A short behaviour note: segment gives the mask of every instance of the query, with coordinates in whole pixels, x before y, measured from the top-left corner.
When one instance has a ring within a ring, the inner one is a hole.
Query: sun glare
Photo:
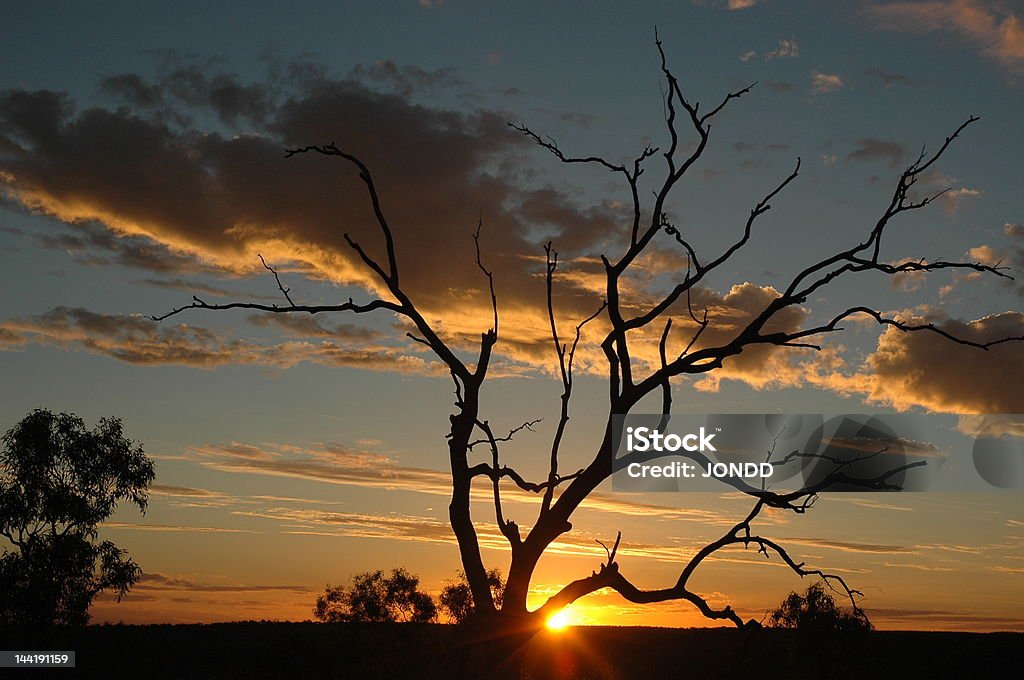
[[[561,631],[570,625],[570,618],[568,612],[563,609],[550,616],[546,621],[546,626],[549,630],[556,631]]]

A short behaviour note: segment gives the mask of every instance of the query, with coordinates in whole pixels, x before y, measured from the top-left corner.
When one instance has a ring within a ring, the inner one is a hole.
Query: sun
[[[549,617],[546,621],[546,626],[549,630],[556,631],[561,631],[570,625],[570,617],[568,613],[564,608]]]

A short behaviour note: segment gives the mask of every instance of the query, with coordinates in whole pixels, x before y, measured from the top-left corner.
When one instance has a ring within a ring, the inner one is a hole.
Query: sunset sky
[[[600,254],[618,257],[628,243],[629,189],[602,168],[563,165],[506,124],[525,124],[573,154],[630,162],[644,147],[668,145],[655,25],[685,94],[709,110],[729,92],[758,83],[715,119],[707,152],[675,190],[668,214],[700,253],[717,254],[738,239],[750,209],[801,161],[801,172],[757,223],[749,244],[693,295],[713,321],[702,342],[724,341],[809,263],[863,240],[887,206],[901,171],[926,147],[933,152],[969,115],[979,116],[920,182],[918,195],[951,189],[927,209],[898,217],[886,233],[881,259],[893,263],[941,258],[1004,266],[1015,280],[977,273],[845,276],[779,322],[794,330],[861,304],[979,341],[1024,334],[1024,198],[1019,160],[1024,156],[1024,10],[1011,0],[843,1],[719,0],[631,3],[404,2],[262,3],[24,3],[4,9],[0,38],[0,367],[0,430],[6,431],[33,408],[75,412],[89,423],[114,415],[158,463],[149,511],[118,511],[101,533],[129,551],[146,575],[123,602],[97,601],[93,621],[162,622],[310,618],[316,593],[361,571],[406,566],[434,594],[461,567],[448,520],[447,434],[453,398],[451,377],[393,314],[286,316],[194,310],[157,324],[148,319],[192,300],[286,303],[257,255],[276,267],[297,303],[326,304],[368,299],[381,289],[343,240],[346,231],[375,254],[384,251],[361,181],[337,158],[283,155],[286,147],[335,142],[371,167],[394,232],[404,288],[452,346],[469,353],[490,325],[490,304],[471,238],[480,219],[483,260],[494,272],[502,329],[482,411],[497,431],[543,417],[502,451],[527,478],[543,478],[561,390],[545,318],[543,243],[560,251],[554,303],[560,326],[569,329],[599,307],[604,277]],[[766,513],[759,524],[801,561],[842,575],[866,594],[863,603],[877,628],[1024,631],[1024,494],[980,487],[975,492],[826,496],[806,515]],[[750,353],[705,376],[676,383],[675,409],[691,413],[928,413],[937,440],[997,426],[1001,435],[1024,437],[1024,343],[1008,343],[986,352],[853,319],[818,352],[778,348]],[[640,587],[669,587],[688,557],[750,510],[749,498],[726,494],[616,494],[608,483],[576,513],[574,528],[539,563],[531,604],[599,567],[605,542],[622,530],[621,568]],[[711,601],[757,619],[807,582],[753,550],[728,552],[702,566],[693,585]],[[583,335],[563,469],[578,469],[591,459],[608,411],[599,318]],[[709,625],[688,603],[633,606],[611,591],[573,604],[573,622],[676,626]],[[663,232],[625,283],[626,304],[640,308],[685,274],[685,253]],[[507,544],[495,526],[491,498],[482,482],[474,511],[487,565],[507,571]],[[506,514],[524,527],[536,518],[536,498],[509,492]],[[647,197],[665,172],[661,154],[650,159],[640,187]],[[657,361],[655,337],[638,340],[638,363]],[[687,342],[685,307],[675,310],[679,351]]]

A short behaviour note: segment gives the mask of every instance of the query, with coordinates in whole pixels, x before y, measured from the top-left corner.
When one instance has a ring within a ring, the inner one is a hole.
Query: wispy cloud
[[[1024,619],[1012,616],[996,616],[970,611],[959,611],[927,609],[864,606],[865,610],[873,622],[890,627],[908,627],[914,629],[961,630],[965,628],[971,630],[1019,630],[1024,624]]]
[[[1024,228],[1021,224],[1006,222],[1001,229],[1002,237],[996,235],[987,243],[970,248],[965,255],[972,261],[987,265],[1004,267],[1012,278],[1002,278],[997,282],[1002,286],[1024,297]],[[979,277],[975,272],[955,276],[945,292],[948,294],[965,282],[976,281]]]
[[[945,192],[940,198],[944,209],[950,213],[956,212],[965,201],[978,198],[982,196],[983,192],[977,189],[966,187],[958,187]]]
[[[333,338],[353,342],[361,343],[382,337],[380,332],[350,323],[337,323],[331,326],[326,326],[313,317],[305,316],[256,314],[248,316],[247,321],[254,326],[281,329],[291,335],[306,338]]]
[[[691,0],[691,4],[699,6],[704,6],[709,5],[716,9],[732,11],[742,10],[752,8],[765,0]]]
[[[104,266],[115,265],[167,275],[180,274],[213,273],[217,270],[204,263],[193,254],[175,249],[148,235],[142,234],[116,234],[97,222],[72,220],[66,224],[67,231],[52,233],[20,232],[23,236],[43,248],[65,252],[77,263],[89,266]],[[218,296],[227,292],[204,284],[197,284],[191,291]],[[147,279],[146,284],[174,288],[173,283]],[[13,177],[0,177],[0,182],[11,181]]]
[[[844,82],[840,76],[835,74],[830,74],[814,71],[811,76],[811,92],[817,94],[829,93],[841,90],[844,86]]]
[[[1024,567],[1014,567],[997,566],[990,568],[996,572],[1010,574],[1024,574]]]
[[[889,88],[897,86],[908,86],[915,83],[910,77],[899,73],[889,72],[877,67],[873,67],[865,70],[865,75],[880,81],[884,87]]]
[[[450,472],[406,466],[378,453],[354,450],[335,444],[328,444],[317,447],[296,447],[284,445],[258,447],[233,443],[228,445],[211,445],[199,447],[192,451],[193,458],[205,467],[223,472],[284,477],[335,484],[418,493],[447,497],[451,494]],[[588,496],[579,512],[600,512],[648,518],[652,520],[693,522],[717,526],[732,526],[736,517],[722,510],[653,504],[632,498],[626,494],[597,491]],[[503,502],[536,505],[539,496],[523,491],[508,481],[503,487]],[[489,503],[492,498],[489,486],[481,484],[473,488],[473,499]],[[764,524],[784,524],[788,518],[784,516],[765,515]]]
[[[906,150],[905,146],[895,141],[872,138],[864,138],[857,141],[857,147],[846,156],[846,161],[864,161],[883,160],[887,161],[890,167],[896,167],[903,161],[906,155]]]
[[[222,337],[217,333],[197,326],[157,324],[139,315],[106,315],[83,308],[60,306],[42,314],[0,321],[0,349],[16,349],[30,342],[99,354],[137,365],[186,365],[201,368],[212,368],[225,365],[258,365],[286,369],[302,362],[424,374],[440,373],[440,366],[398,346],[359,344],[351,346],[330,340],[271,343]],[[341,326],[331,329],[298,320],[291,324],[277,322],[294,333],[348,340],[372,338],[373,333]]]
[[[933,572],[952,572],[958,570],[951,567],[929,564],[920,564],[905,562],[886,562],[882,565],[889,568],[895,568],[910,569],[918,571]]]
[[[794,537],[779,537],[779,542],[831,549],[848,552],[875,554],[903,554],[916,553],[915,549],[905,546],[862,543],[820,538]]]
[[[258,510],[237,510],[232,514],[243,517],[268,520],[277,523],[285,534],[327,537],[363,538],[410,541],[451,545],[457,543],[448,520],[400,513],[378,514],[326,511],[314,509],[270,507]],[[704,542],[694,539],[686,542],[654,544],[634,541],[627,539],[623,540],[618,554],[623,557],[682,564],[704,546]],[[560,537],[550,545],[546,554],[600,558],[604,556],[604,550],[595,539],[607,539],[607,536],[596,536],[580,530]],[[481,546],[487,549],[507,551],[508,541],[492,523],[476,523],[476,529]],[[763,564],[762,560],[727,553],[714,556],[717,561],[742,564]],[[785,566],[780,561],[773,566]]]
[[[180,525],[158,524],[124,523],[122,522],[107,522],[101,525],[104,529],[115,529],[154,532],[173,532],[202,533],[248,533],[253,534],[262,532],[250,530],[216,527],[207,527]]]
[[[416,92],[431,91],[450,88],[464,84],[450,67],[434,70],[425,69],[419,66],[398,64],[391,60],[382,60],[367,64],[359,64],[352,69],[349,74],[352,79],[386,85],[402,96],[409,96]]]
[[[1024,439],[1024,415],[1014,414],[983,414],[979,415],[963,415],[959,417],[957,429],[968,436],[994,438],[1009,436]],[[1014,526],[1014,520],[1008,520],[1008,526]],[[1024,523],[1018,523],[1017,526],[1024,526]]]
[[[255,300],[276,300],[280,297],[266,295],[234,292],[220,287],[180,278],[166,279],[145,278],[134,282],[140,284],[170,290],[185,292],[202,296],[244,298]]]
[[[190,578],[181,576],[172,576],[160,573],[149,573],[143,575],[138,583],[134,586],[133,590],[151,591],[156,590],[169,590],[203,592],[221,592],[225,593],[242,592],[282,591],[300,594],[307,594],[313,591],[307,586],[299,585],[233,584],[222,584],[198,582]]]
[[[830,502],[842,502],[851,504],[866,508],[889,511],[913,512],[914,508],[881,502],[864,498],[852,497],[845,494],[832,494],[829,499]]]
[[[189,497],[213,497],[221,495],[217,492],[199,488],[173,485],[157,484],[153,484],[148,488],[151,494],[162,496]]]
[[[740,56],[740,61],[747,62],[760,57],[765,61],[771,61],[777,59],[791,59],[799,56],[799,46],[794,38],[785,38],[777,40],[777,46],[760,54],[756,51],[751,50],[744,53]]]
[[[786,39],[779,39],[777,45],[774,49],[770,50],[763,55],[764,61],[770,61],[774,59],[784,59],[795,58],[799,56],[799,46],[793,37]]]
[[[1024,69],[1024,22],[1019,14],[1020,6],[1007,2],[984,2],[980,0],[916,0],[871,4],[865,10],[879,28],[914,33],[941,31],[960,36],[983,54],[1016,73]]]

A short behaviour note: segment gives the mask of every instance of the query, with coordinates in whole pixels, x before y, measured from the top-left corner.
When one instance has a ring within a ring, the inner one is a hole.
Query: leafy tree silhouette
[[[439,599],[440,609],[447,614],[454,623],[463,623],[470,619],[474,612],[472,593],[469,583],[464,572],[459,571],[455,579],[444,583]],[[492,569],[487,572],[487,580],[496,606],[500,607],[505,584],[502,574],[499,569]]]
[[[840,607],[822,581],[809,586],[803,595],[792,591],[779,606],[768,615],[768,625],[773,628],[790,629],[789,666],[793,677],[846,678],[866,677],[872,665],[870,638],[866,634],[874,628],[866,615],[856,604],[849,610]]]
[[[364,572],[352,577],[350,586],[327,586],[324,593],[318,597],[313,612],[316,619],[323,622],[370,622],[374,623],[393,622],[427,623],[436,620],[437,607],[430,595],[419,590],[419,579],[403,568],[395,568],[387,578],[382,571]]]
[[[121,422],[115,418],[103,418],[93,430],[87,430],[83,420],[69,413],[55,414],[42,409],[33,411],[4,435],[0,464],[0,534],[10,542],[0,557],[0,624],[17,625],[86,624],[89,619],[88,610],[95,596],[103,590],[113,590],[119,601],[140,578],[142,569],[125,552],[110,541],[98,542],[98,525],[112,514],[120,501],[127,501],[145,512],[148,500],[148,486],[155,477],[153,462],[144,455],[142,447],[124,437]]]
[[[544,245],[547,317],[562,392],[546,474],[532,481],[501,457],[501,446],[532,426],[536,420],[497,434],[484,412],[484,389],[501,335],[496,279],[480,252],[481,223],[475,231],[476,259],[493,315],[471,353],[446,334],[441,323],[424,315],[401,278],[394,234],[369,166],[335,142],[287,149],[285,155],[317,154],[337,159],[356,171],[366,190],[383,247],[369,249],[346,232],[343,237],[374,282],[375,296],[366,301],[341,300],[334,304],[300,303],[274,267],[259,258],[274,278],[284,301],[280,305],[243,301],[210,303],[195,294],[191,302],[151,319],[158,321],[192,310],[255,310],[273,314],[390,313],[412,328],[406,336],[427,348],[444,364],[454,383],[454,406],[445,440],[452,488],[449,516],[476,614],[514,630],[537,629],[555,612],[582,597],[606,588],[637,604],[687,600],[706,618],[727,621],[740,628],[758,624],[743,620],[731,606],[716,607],[692,587],[691,578],[706,559],[732,547],[755,548],[766,556],[775,555],[799,576],[815,575],[844,590],[854,605],[859,594],[843,578],[796,560],[782,543],[758,532],[755,523],[766,508],[801,514],[809,511],[820,493],[840,483],[845,489],[892,490],[899,487],[892,479],[907,466],[879,475],[859,476],[842,462],[803,489],[787,492],[733,485],[753,501],[749,512],[718,538],[686,558],[680,555],[679,576],[665,588],[641,589],[626,577],[616,559],[621,533],[596,571],[566,584],[535,611],[528,610],[527,597],[539,560],[556,540],[573,529],[573,514],[616,471],[643,457],[633,454],[616,458],[615,418],[660,397],[662,414],[672,413],[673,380],[706,376],[745,353],[769,347],[821,352],[821,338],[840,332],[851,318],[865,318],[898,332],[935,335],[965,347],[988,351],[1023,337],[1004,337],[981,341],[958,336],[937,324],[906,321],[863,304],[828,309],[825,294],[839,283],[866,273],[883,276],[924,275],[942,270],[1005,277],[1005,267],[977,262],[916,259],[893,264],[882,248],[891,225],[901,215],[928,207],[949,189],[921,196],[919,185],[962,132],[979,119],[971,115],[932,152],[924,150],[900,175],[878,218],[834,252],[806,264],[745,322],[724,324],[726,339],[713,340],[704,332],[718,322],[711,307],[695,308],[694,293],[735,264],[734,256],[748,245],[755,226],[800,174],[800,162],[754,203],[731,245],[716,253],[698,252],[689,233],[668,212],[672,194],[706,151],[718,115],[752,90],[755,84],[730,92],[708,107],[688,97],[667,62],[665,50],[655,34],[664,86],[662,102],[667,142],[661,147],[646,145],[630,162],[613,162],[599,156],[567,154],[554,140],[517,123],[509,125],[562,163],[603,168],[621,180],[632,201],[618,238],[600,258],[604,271],[604,299],[594,312],[567,331],[559,328],[553,304],[558,255],[552,243]],[[568,472],[560,455],[574,390],[574,362],[584,327],[600,318],[608,330],[599,343],[608,395],[600,436],[583,468]],[[493,493],[495,526],[508,543],[511,559],[501,603],[495,601],[471,509],[473,483],[481,483]],[[663,234],[678,248],[678,272],[656,303],[633,299],[628,280],[656,237]],[[537,515],[523,527],[505,514],[501,487],[512,485],[537,496]],[[658,338],[660,365],[637,358],[639,346]],[[798,328],[790,329],[781,320],[796,311],[808,311],[809,300],[815,309]],[[664,167],[649,193],[645,184],[655,157],[663,159]],[[480,448],[489,454],[482,463],[472,460]],[[696,454],[689,459],[704,467]]]
[[[795,629],[803,631],[838,632],[848,632],[862,630],[871,630],[873,627],[864,611],[857,607],[848,611],[838,606],[830,592],[820,582],[810,585],[803,595],[792,591],[778,608],[771,612],[768,619],[769,627]]]

